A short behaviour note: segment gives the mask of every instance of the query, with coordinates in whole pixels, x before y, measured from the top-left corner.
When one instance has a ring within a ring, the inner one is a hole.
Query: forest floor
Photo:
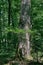
[[[10,63],[6,64],[2,64],[5,65],[43,65],[43,63],[31,61],[29,62],[20,62],[22,63],[18,62],[20,63],[9,64]]]
[[[12,60],[7,62],[4,62],[0,63],[0,65],[43,65],[43,61],[38,61],[40,62],[33,60],[24,60],[26,59],[19,61],[21,60],[17,58],[16,60]]]

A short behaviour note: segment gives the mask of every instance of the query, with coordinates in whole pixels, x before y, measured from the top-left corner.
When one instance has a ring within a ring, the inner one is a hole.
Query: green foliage
[[[0,57],[3,58],[3,57],[8,58],[9,57],[10,58],[10,57],[14,57],[16,55],[17,46],[18,46],[18,34],[15,32],[14,34],[13,29],[15,31],[16,29],[15,28],[18,27],[18,24],[19,24],[19,18],[20,18],[20,0],[10,0],[11,8],[10,10],[11,13],[10,13],[10,19],[12,19],[10,20],[10,25],[8,26],[8,23],[9,21],[8,21],[8,15],[9,15],[8,10],[9,10],[9,3],[8,3],[8,0],[7,1],[6,0],[2,0],[0,1]],[[17,30],[18,33],[18,30]],[[14,29],[15,29],[15,30]]]
[[[27,30],[27,31],[23,29],[20,29],[19,26],[20,17],[20,13],[21,5],[20,7],[21,3],[21,0],[10,0],[11,7],[10,12],[11,12],[10,15],[10,25],[8,25],[8,21],[9,23],[8,18],[9,12],[8,14],[9,6],[8,0],[0,0],[0,59],[3,58],[9,58],[10,56],[10,58],[14,57],[17,53],[19,41],[18,38],[20,33],[23,34],[25,34],[27,32],[31,34],[31,39],[32,53],[33,57],[35,57],[36,59],[36,55],[38,59],[38,56],[41,56],[43,53],[43,0],[31,0],[31,17],[32,29],[31,30]],[[28,13],[29,15],[29,10]],[[24,21],[23,24],[24,26]]]
[[[32,51],[33,51],[33,53],[36,53],[36,55],[35,54],[32,55],[36,57],[36,56],[39,56],[40,57],[40,53],[42,54],[43,53],[42,47],[43,47],[43,33],[42,32],[43,32],[43,8],[42,7],[43,7],[43,0],[32,0],[32,9],[31,10],[32,13],[31,13],[31,17],[32,17],[32,30],[37,30],[37,32],[35,34],[32,35]],[[38,57],[37,58],[38,58]]]

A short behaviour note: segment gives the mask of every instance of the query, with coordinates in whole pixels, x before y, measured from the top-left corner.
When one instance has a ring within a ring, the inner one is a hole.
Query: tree
[[[1,60],[5,61],[6,59],[10,60],[15,58],[16,57],[17,58],[19,52],[20,54],[20,58],[21,56],[23,60],[25,58],[29,59],[29,57],[28,57],[30,54],[31,52],[34,59],[34,60],[38,60],[36,61],[40,60],[38,59],[42,57],[43,59],[43,0],[0,0],[0,60]],[[30,37],[31,35],[31,39],[30,41]],[[32,25],[32,29],[31,27]]]
[[[30,10],[31,4],[30,0],[22,0],[21,3],[21,10],[20,17],[20,21],[19,25],[20,23],[20,28],[24,29],[25,31],[29,30],[31,26],[30,19]],[[25,41],[22,39],[21,39],[20,43],[20,48],[21,46],[22,50],[24,45],[24,51],[23,49],[22,51],[23,55],[24,53],[26,57],[27,57],[27,59],[30,54],[30,33],[26,32],[27,33],[23,34],[25,39]],[[23,37],[21,33],[21,38],[22,38]]]
[[[11,17],[11,0],[8,0],[8,7],[9,5],[8,10],[8,24],[10,27]]]

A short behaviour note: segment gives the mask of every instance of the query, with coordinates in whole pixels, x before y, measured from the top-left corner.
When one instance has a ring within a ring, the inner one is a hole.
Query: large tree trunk
[[[30,14],[30,6],[31,6],[30,0],[23,0],[21,1],[21,17],[20,17],[20,27],[23,28],[25,31],[28,31],[30,29],[30,15],[29,14]],[[30,39],[30,33],[27,32],[25,33],[25,38],[26,38],[25,43],[21,41],[20,43],[20,48],[22,48],[22,53],[25,55],[26,58],[28,58],[30,54],[30,40],[29,40]],[[23,47],[23,45],[25,46]],[[23,49],[23,48],[25,48]],[[25,50],[25,51],[24,51]]]

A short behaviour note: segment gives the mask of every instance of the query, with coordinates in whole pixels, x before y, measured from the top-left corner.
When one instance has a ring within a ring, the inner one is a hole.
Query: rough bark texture
[[[21,3],[21,11],[20,24],[21,29],[22,28],[26,31],[30,29],[30,14],[29,16],[30,12],[30,7],[31,5],[30,0],[22,0]],[[23,40],[21,40],[20,44],[20,48],[22,48],[22,53],[26,56],[24,57],[28,57],[30,54],[30,39],[29,41],[30,37],[30,33],[26,32],[25,37],[25,43],[21,41]],[[24,46],[23,47],[23,45],[24,45]]]

